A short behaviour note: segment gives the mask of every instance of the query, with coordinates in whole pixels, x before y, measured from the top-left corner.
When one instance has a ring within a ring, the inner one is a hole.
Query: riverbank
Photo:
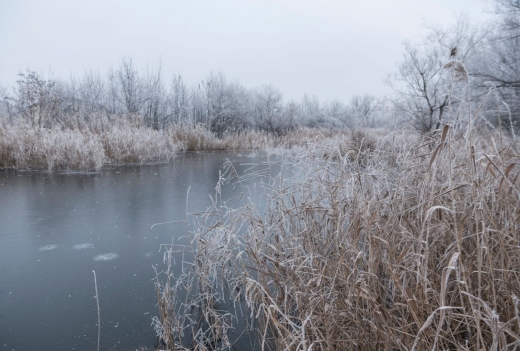
[[[158,131],[128,122],[119,121],[118,123],[80,129],[56,126],[52,128],[38,128],[22,123],[14,125],[10,124],[0,124],[0,169],[7,168],[20,170],[71,171],[98,171],[104,165],[143,164],[159,162],[169,162],[175,155],[187,151],[238,150],[264,150],[278,148],[290,149],[297,146],[301,147],[324,140],[353,138],[353,131],[302,128],[293,130],[284,135],[278,136],[264,132],[248,131],[227,134],[219,138],[202,126],[190,126],[176,125],[164,130]]]

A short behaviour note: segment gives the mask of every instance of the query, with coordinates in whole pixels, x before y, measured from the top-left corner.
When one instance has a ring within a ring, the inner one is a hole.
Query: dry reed
[[[303,128],[292,131],[286,135],[277,137],[263,132],[251,131],[226,134],[220,139],[201,125],[190,126],[176,125],[162,131],[156,131],[143,125],[131,116],[113,116],[109,119],[93,119],[89,127],[76,125],[72,119],[62,125],[51,128],[37,128],[24,123],[14,124],[0,123],[0,168],[11,168],[21,170],[33,170],[60,171],[64,170],[85,171],[97,171],[104,165],[138,164],[171,161],[179,152],[192,151],[233,150],[277,150],[298,147],[306,147],[309,143],[343,136],[349,133],[345,131],[333,131]]]
[[[300,170],[294,178],[275,176],[265,180],[267,172],[262,171],[266,209],[251,203],[231,208],[217,195],[214,206],[201,216],[199,225],[192,229],[195,262],[184,270],[191,280],[176,277],[176,284],[186,284],[185,290],[196,294],[176,306],[197,301],[232,298],[237,304],[233,317],[206,304],[203,314],[210,327],[201,334],[215,333],[224,341],[224,332],[244,318],[252,325],[261,350],[520,350],[520,223],[520,169],[517,143],[497,132],[464,133],[446,128],[426,141],[403,132],[373,135],[360,133],[342,141],[320,142],[292,156],[284,156],[282,166]],[[176,346],[201,350],[213,349],[195,336],[187,344],[178,337]],[[221,181],[232,178],[238,183],[254,174],[238,177],[229,163]],[[248,304],[247,319],[237,311],[241,299]],[[165,327],[172,315],[165,312],[156,323]],[[185,309],[175,316],[189,318],[191,314]],[[226,340],[217,345],[223,349],[231,347]],[[169,289],[167,284],[157,288],[163,293]]]

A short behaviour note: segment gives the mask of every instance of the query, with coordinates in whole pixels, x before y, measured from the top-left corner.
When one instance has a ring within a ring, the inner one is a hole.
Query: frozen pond
[[[162,264],[162,254],[158,252],[160,245],[187,234],[186,223],[152,224],[186,219],[186,195],[189,186],[188,212],[203,211],[210,205],[222,164],[228,157],[240,172],[249,167],[246,163],[260,162],[266,158],[245,152],[241,154],[220,152],[216,153],[196,153],[179,156],[170,164],[112,169],[95,174],[63,174],[0,172],[0,350],[95,350],[97,343],[97,313],[92,269],[96,271],[101,313],[101,350],[135,350],[141,346],[151,348],[157,340],[151,325],[151,318],[157,314],[152,265]],[[236,190],[225,188],[225,195],[232,195]],[[247,181],[251,186],[257,179],[251,179]]]

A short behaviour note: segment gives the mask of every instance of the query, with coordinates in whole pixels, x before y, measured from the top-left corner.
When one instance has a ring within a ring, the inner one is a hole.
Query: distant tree
[[[356,95],[352,97],[350,103],[349,108],[352,118],[356,121],[358,126],[372,128],[376,127],[377,122],[375,117],[376,108],[378,107],[379,103],[374,96],[367,94],[362,96]]]
[[[148,72],[141,83],[143,85],[141,101],[142,101],[141,111],[145,125],[151,127],[155,130],[159,130],[160,124],[164,125],[164,121],[167,116],[167,94],[162,79],[161,70],[160,68],[154,72]]]
[[[195,124],[206,126],[208,128],[209,124],[209,120],[208,111],[204,87],[202,82],[193,87],[189,91],[189,110],[190,120]]]
[[[203,92],[206,114],[210,130],[221,138],[227,131],[235,132],[246,129],[251,126],[250,114],[250,96],[246,89],[237,82],[231,83],[227,82],[222,73],[217,74],[210,74],[200,85]]]
[[[101,77],[100,74],[92,71],[87,71],[84,75],[79,85],[79,96],[81,100],[83,109],[82,113],[84,120],[88,122],[93,118],[99,118],[103,115],[107,115],[107,105],[109,104],[109,100],[106,84]]]
[[[6,118],[9,123],[13,123],[14,115],[14,105],[13,107],[14,98],[8,93],[8,89],[0,86],[0,119],[5,118]]]
[[[269,133],[277,135],[282,134],[286,128],[283,117],[283,97],[281,91],[270,85],[264,85],[256,90],[254,96],[254,116],[257,128],[268,132]]]
[[[134,66],[133,61],[129,58],[125,58],[120,61],[118,69],[109,73],[109,81],[111,100],[111,105],[109,109],[113,114],[138,114],[141,110],[144,100],[144,88],[143,80],[138,71]]]
[[[34,127],[36,126],[40,128],[46,127],[50,127],[54,119],[56,119],[60,110],[60,105],[62,100],[55,81],[41,78],[38,73],[31,71],[27,71],[24,73],[19,73],[18,85],[16,93],[16,107],[21,116],[26,120]]]
[[[168,95],[162,79],[162,74],[160,66],[157,70],[147,70],[144,74],[140,73],[130,58],[125,58],[120,61],[119,67],[116,70],[109,73],[108,80],[108,101],[106,107],[108,114],[125,115],[129,118],[139,118],[141,123],[156,130],[164,126],[169,117],[168,111],[169,107],[168,100]]]
[[[310,97],[307,95],[305,95],[302,101],[301,106],[301,116],[303,125],[308,127],[319,128],[337,128],[342,126],[342,122],[338,118],[327,113],[327,108],[325,104],[322,104],[316,96]]]
[[[285,126],[285,133],[299,126],[300,122],[298,118],[301,113],[300,105],[291,99],[284,107],[283,112],[283,123]]]
[[[189,91],[182,78],[180,75],[174,75],[170,85],[170,90],[168,98],[169,102],[169,114],[168,114],[170,122],[177,124],[183,124],[192,125],[196,122],[191,118],[190,111],[190,105],[189,107],[190,100]]]
[[[71,117],[75,120],[75,124],[78,125],[80,122],[80,118],[81,102],[78,95],[78,83],[76,77],[71,77],[68,83],[59,82],[59,91],[62,100],[61,105],[61,111],[57,114],[59,115],[58,119],[62,122],[65,118],[65,116]]]
[[[340,121],[344,126],[349,128],[354,126],[354,121],[347,106],[343,103],[336,100],[331,101],[325,108],[326,114],[332,119]]]

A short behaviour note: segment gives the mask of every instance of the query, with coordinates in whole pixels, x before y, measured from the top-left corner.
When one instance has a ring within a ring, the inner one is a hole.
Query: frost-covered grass
[[[260,149],[265,150],[284,149],[298,147],[305,147],[310,143],[346,135],[351,132],[303,128],[294,130],[283,136],[275,136],[264,132],[250,131],[226,134],[219,139],[204,127],[199,125],[192,126],[174,125],[165,130],[157,131],[147,127],[138,122],[120,117],[113,117],[112,120],[92,121],[89,126],[80,126],[69,119],[61,125],[48,128],[33,127],[21,122],[17,124],[0,123],[0,168],[12,168],[20,170],[37,170],[58,171],[63,170],[86,171],[95,171],[106,165],[138,164],[170,161],[178,152],[193,151]]]
[[[197,225],[191,227],[194,261],[172,259],[189,248],[172,245],[165,250],[166,271],[156,273],[160,315],[153,320],[157,334],[170,348],[208,350],[217,345],[230,350],[232,339],[230,331],[239,324],[247,323],[263,350],[520,350],[520,161],[518,143],[496,131],[451,130],[447,125],[442,131],[423,139],[405,132],[356,133],[348,137],[322,141],[283,157],[283,165],[299,172],[292,178],[272,177],[260,188],[268,207],[260,210],[254,202],[231,208],[217,194],[214,206],[198,218]],[[220,181],[242,182],[229,163]],[[230,300],[235,309],[224,311],[218,307]],[[173,275],[173,264],[182,265],[182,275]]]
[[[44,252],[46,251],[50,251],[55,249],[59,246],[52,244],[48,244],[50,245],[41,246],[43,247],[38,248],[38,251]]]
[[[80,250],[91,249],[93,248],[93,244],[89,243],[80,243],[82,244],[77,244],[73,246],[73,249],[76,250]]]
[[[66,169],[84,171],[97,170],[105,163],[106,158],[103,146],[98,136],[88,131],[53,129],[34,128],[24,125],[0,125],[0,168],[31,169],[41,169],[50,171]]]
[[[177,145],[164,133],[147,128],[139,128],[124,124],[113,126],[104,132],[98,134],[104,149],[108,164],[137,164],[159,162],[170,161],[175,155],[178,149]]]
[[[118,254],[114,253],[106,253],[104,254],[100,254],[94,257],[94,261],[111,261],[117,258],[118,256]]]
[[[17,125],[5,124],[0,124],[0,168],[7,168],[55,171],[60,170],[93,171],[98,170],[105,164],[151,163],[171,160],[179,149],[168,136],[163,133],[147,128],[135,126],[130,123],[120,123],[107,125],[103,128],[85,128],[81,129],[61,127],[45,128],[32,127],[22,123]]]

